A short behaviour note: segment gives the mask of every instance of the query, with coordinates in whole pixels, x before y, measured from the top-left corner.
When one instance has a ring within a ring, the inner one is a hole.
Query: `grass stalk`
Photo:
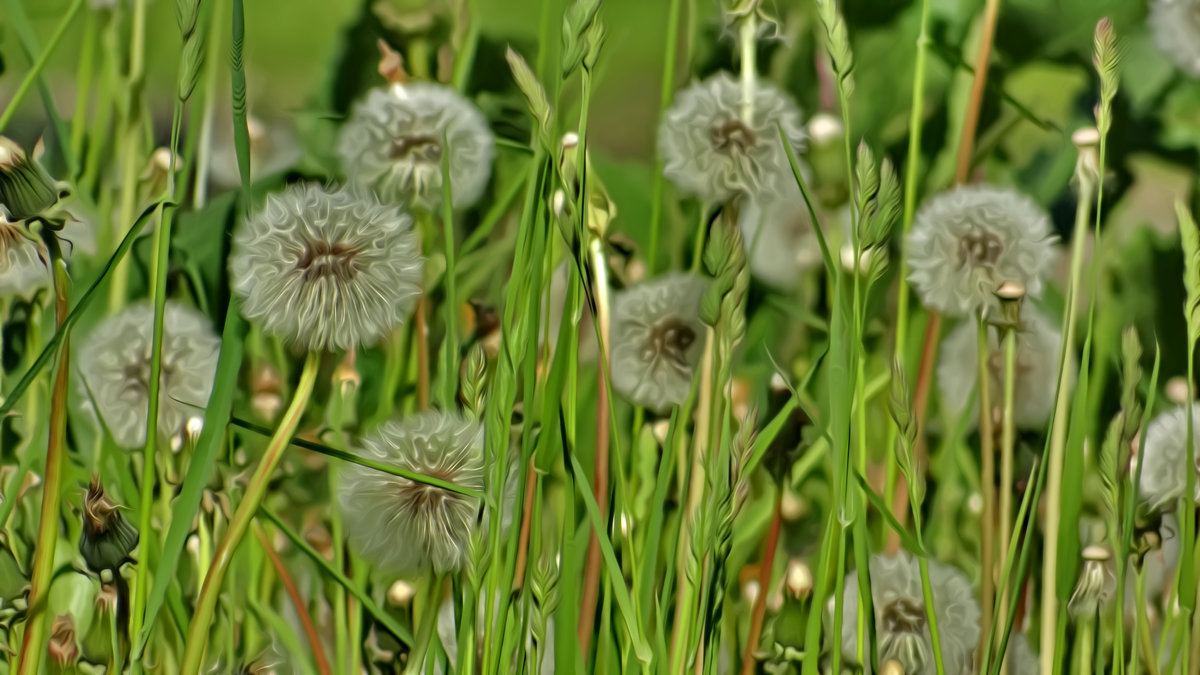
[[[0,117],[0,133],[5,129],[33,85],[39,81],[42,72],[83,5],[83,0],[73,0],[54,32],[49,42],[38,57],[27,74],[13,94]],[[66,142],[67,138],[60,141]]]
[[[420,603],[421,613],[418,630],[414,646],[407,656],[407,664],[404,671],[404,675],[417,675],[424,672],[430,672],[426,668],[426,658],[438,621],[440,606],[446,579],[446,574],[437,574],[430,578],[424,593],[424,602]]]
[[[980,406],[979,427],[981,447],[981,488],[983,496],[982,530],[980,560],[981,564],[981,634],[988,635],[994,601],[996,503],[995,474],[995,440],[991,382],[989,336],[990,328],[981,311],[977,319],[977,389]],[[986,670],[987,664],[982,662],[981,667]]]
[[[681,0],[667,0],[667,21],[659,105],[660,120],[672,101],[674,89],[676,52],[678,41],[680,6]],[[649,243],[646,260],[651,277],[657,269],[665,180],[663,173],[664,160],[656,151],[653,179]]]
[[[16,671],[17,675],[38,675],[42,656],[45,652],[46,626],[48,611],[47,602],[53,578],[55,553],[60,533],[60,513],[62,485],[65,471],[67,398],[70,375],[70,346],[69,333],[64,333],[59,352],[59,360],[52,391],[48,445],[42,488],[41,520],[39,524],[28,598],[28,614]],[[53,233],[47,233],[45,241],[53,269],[56,331],[66,331],[64,325],[69,311],[68,288],[69,281],[57,239]]]
[[[1011,326],[1006,326],[1003,332],[1004,356],[1004,371],[1002,413],[1001,420],[1001,457],[999,507],[999,550],[996,558],[1001,561],[1008,561],[1010,554],[1010,540],[1013,534],[1013,509],[1015,446],[1015,396],[1017,329]],[[998,616],[1004,617],[1008,615],[1011,592],[1006,586],[998,598]],[[1003,654],[1000,659],[1005,662],[1000,671],[1002,675],[1007,673],[1006,658]]]
[[[320,352],[310,352],[307,356],[292,400],[268,446],[218,547],[204,581],[188,631],[188,637],[180,671],[182,675],[197,675],[206,647],[216,605],[220,595],[222,583],[238,547],[263,499],[270,479],[298,426],[312,392],[321,358]]]

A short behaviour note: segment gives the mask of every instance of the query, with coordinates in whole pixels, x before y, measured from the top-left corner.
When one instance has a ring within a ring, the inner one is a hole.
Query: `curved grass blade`
[[[238,167],[241,179],[243,195],[250,195],[251,168],[250,141],[246,108],[246,80],[242,55],[244,46],[245,28],[243,0],[233,0],[232,18],[231,76],[234,141]],[[250,199],[246,199],[243,204],[248,215],[251,207]]]
[[[148,218],[161,206],[166,216],[166,210],[178,207],[176,203],[166,200],[157,200],[146,207],[136,220],[106,264],[100,275],[82,295],[76,305],[66,317],[60,330],[52,336],[30,368],[21,378],[0,406],[0,418],[11,412],[26,391],[42,370],[52,359],[60,343],[73,325],[90,304],[98,288],[127,253],[143,228]]]

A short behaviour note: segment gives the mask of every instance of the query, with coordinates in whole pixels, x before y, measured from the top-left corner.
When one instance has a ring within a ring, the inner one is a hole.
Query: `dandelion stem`
[[[414,328],[417,354],[417,404],[419,412],[428,409],[430,400],[430,370],[427,321],[428,307],[427,297],[423,294],[418,303],[415,314]]]
[[[229,524],[229,528],[219,544],[201,589],[190,625],[180,671],[181,675],[197,675],[212,626],[212,620],[224,577],[241,542],[265,495],[271,475],[279,464],[307,406],[321,361],[321,352],[313,351],[307,354],[293,398],[248,485],[243,498]]]
[[[60,507],[65,455],[67,400],[70,366],[69,332],[63,336],[51,400],[49,434],[43,485],[41,512],[28,599],[28,618],[16,670],[17,675],[35,675],[39,672],[40,660],[45,651],[45,638],[48,596],[53,578],[55,553],[60,533]],[[53,233],[46,233],[45,240],[53,270],[54,282],[56,330],[61,330],[69,311],[67,274],[58,241]]]
[[[428,672],[425,668],[426,655],[437,624],[441,599],[446,578],[445,574],[437,574],[430,579],[425,595],[425,602],[421,604],[422,615],[413,650],[408,654],[406,667],[404,671],[405,675],[416,675],[424,672]]]
[[[1006,565],[1009,557],[1014,551],[1009,547],[1014,525],[1012,508],[1014,484],[1015,418],[1014,420],[1015,388],[1016,340],[1017,332],[1015,327],[1009,326],[1004,330],[1004,371],[1001,438],[1001,473],[999,503],[1000,534],[999,539],[1000,549],[996,557]],[[1007,617],[1010,600],[1010,590],[1005,583],[1003,592],[999,596],[999,617]],[[1006,658],[1002,656],[1001,675],[1006,675]]]
[[[754,675],[756,662],[755,653],[760,638],[765,612],[766,600],[770,586],[771,575],[781,530],[782,516],[781,508],[782,504],[783,485],[779,485],[774,503],[773,514],[767,537],[763,546],[763,556],[758,576],[759,593],[755,600],[751,616],[751,625],[743,658],[742,675]]]
[[[752,10],[739,20],[739,39],[741,51],[741,102],[740,113],[742,120],[748,124],[753,124],[754,107],[753,109],[757,76],[756,53],[757,13]]]
[[[283,562],[275,551],[262,527],[255,523],[254,528],[255,533],[263,549],[273,566],[295,608],[305,634],[310,643],[317,669],[321,675],[330,675],[330,668],[321,641],[300,593]]]

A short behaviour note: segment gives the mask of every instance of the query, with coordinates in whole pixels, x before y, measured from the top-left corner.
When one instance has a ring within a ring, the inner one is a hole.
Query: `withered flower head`
[[[25,220],[43,215],[65,195],[65,188],[56,182],[36,160],[29,158],[19,145],[7,138],[0,136],[0,208],[10,220]]]
[[[64,614],[55,618],[51,627],[51,633],[47,645],[47,651],[53,664],[61,668],[72,666],[77,662],[79,655],[79,649],[76,637],[76,630],[73,618],[70,614]]]
[[[97,476],[92,477],[83,505],[83,529],[80,541],[80,550],[89,569],[97,574],[110,569],[115,574],[121,565],[129,559],[130,554],[138,544],[139,533],[120,513],[120,506],[114,503],[105,492]]]

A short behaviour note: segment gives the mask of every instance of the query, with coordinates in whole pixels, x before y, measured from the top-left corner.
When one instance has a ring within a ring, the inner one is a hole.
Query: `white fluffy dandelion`
[[[423,573],[431,569],[439,574],[459,570],[469,559],[469,544],[482,502],[478,498],[353,464],[341,474],[340,501],[350,540],[360,555],[383,572],[402,575]],[[389,421],[364,438],[357,452],[364,457],[480,492],[485,488],[484,438],[482,425],[457,414],[426,411],[402,421]]]
[[[1151,5],[1148,19],[1158,48],[1184,71],[1194,77],[1200,77],[1200,0],[1155,0]]]
[[[444,144],[448,144],[452,205],[457,208],[469,206],[480,198],[489,179],[494,152],[494,138],[482,113],[468,100],[449,87],[432,83],[414,82],[370,90],[365,100],[355,105],[340,135],[337,149],[347,176],[352,182],[371,188],[385,201],[397,201],[425,209],[435,209],[442,201],[442,161]]]
[[[1053,410],[1062,336],[1055,323],[1033,307],[1022,306],[1022,322],[1018,331],[1014,376],[1014,420],[1017,427],[1034,430],[1043,428]],[[965,320],[943,341],[937,375],[942,403],[953,416],[962,414],[977,383],[978,365],[977,325],[975,321]],[[1005,365],[1005,351],[996,329],[988,328],[988,365],[991,402],[998,407],[1002,403]],[[972,427],[978,422],[978,405],[972,407],[967,423]],[[1069,364],[1073,374],[1076,367],[1073,357]]]
[[[1027,197],[1010,189],[981,185],[959,187],[933,197],[920,209],[907,242],[911,270],[909,278],[927,307],[949,315],[963,316],[998,307],[993,291],[1001,281],[1016,281],[1024,284],[1028,297],[1037,297],[1054,258],[1054,237],[1049,217]]]
[[[791,175],[790,165],[779,137],[778,125],[797,154],[803,149],[806,137],[799,109],[791,98],[771,85],[760,82],[754,92],[752,121],[748,123],[741,118],[742,96],[741,85],[728,72],[721,72],[680,91],[660,124],[658,136],[659,152],[664,161],[664,174],[680,191],[711,202],[720,202],[740,193],[755,195],[768,189],[783,177]]]
[[[790,175],[778,183],[778,187],[745,202],[739,215],[739,224],[747,252],[748,264],[753,275],[768,284],[783,289],[794,288],[803,271],[821,265],[822,257],[815,227],[798,185]]]
[[[694,370],[703,352],[706,328],[699,316],[700,303],[708,282],[700,277],[683,273],[674,273],[637,285],[615,295],[611,327],[612,354],[611,375],[613,388],[633,403],[658,411],[683,403],[690,390]]]
[[[262,209],[247,220],[235,235],[230,260],[231,287],[241,300],[243,316],[262,325],[263,331],[310,350],[342,350],[374,343],[409,316],[420,294],[422,264],[417,237],[412,228],[412,218],[397,207],[380,204],[374,197],[359,195],[348,189],[329,189],[310,183],[293,185],[282,192],[270,195]]]
[[[903,665],[906,675],[932,675],[937,671],[917,558],[904,551],[895,556],[875,555],[870,561],[871,586],[880,663],[893,659]],[[930,560],[928,566],[935,613],[937,617],[945,673],[964,674],[971,672],[974,651],[980,637],[980,611],[967,577],[955,568]],[[843,606],[844,615],[841,629],[842,653],[853,660],[857,653],[857,620],[858,590],[857,570],[846,578]]]
[[[77,360],[80,373],[80,399],[90,411],[93,407],[120,446],[131,449],[144,446],[146,438],[154,315],[154,307],[147,301],[130,306],[99,324],[84,343]],[[158,432],[165,437],[173,436],[185,430],[189,420],[201,413],[210,396],[220,347],[220,340],[203,314],[168,301],[164,309],[158,420]]]
[[[1145,433],[1139,489],[1141,499],[1155,510],[1173,508],[1175,501],[1185,496],[1187,471],[1200,473],[1200,404],[1194,404],[1189,407],[1177,407],[1154,418],[1148,426]],[[1189,410],[1193,421],[1194,466],[1189,467],[1187,461],[1187,417]],[[1200,505],[1200,474],[1195,481],[1194,501]]]

